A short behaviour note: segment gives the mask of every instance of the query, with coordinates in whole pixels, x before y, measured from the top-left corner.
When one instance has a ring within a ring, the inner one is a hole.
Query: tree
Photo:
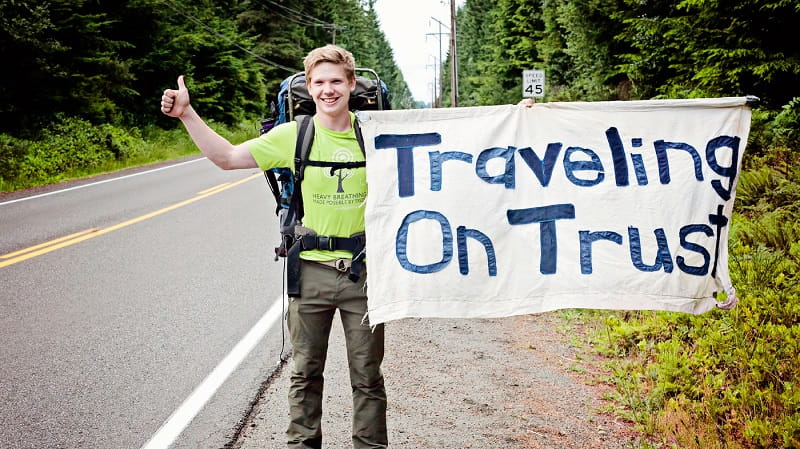
[[[544,29],[538,33],[537,48],[550,79],[550,98],[566,100],[605,100],[628,99],[628,78],[619,68],[619,55],[625,46],[615,38],[622,31],[623,25],[617,17],[618,12],[622,6],[619,1],[589,0],[585,1],[569,0],[548,0],[543,10]]]
[[[794,35],[800,23],[800,11],[795,2],[780,0],[735,0],[722,2],[717,0],[665,0],[644,4],[634,0],[627,0],[626,31],[621,35],[634,51],[625,55],[625,67],[644,96],[659,95],[671,97],[730,96],[752,94],[761,97],[764,106],[775,110],[797,95],[800,78],[800,50],[794,43]]]
[[[0,105],[0,122],[3,130],[36,129],[53,120],[54,113],[61,112],[71,115],[81,115],[97,121],[117,119],[119,112],[114,101],[129,96],[133,93],[128,86],[133,77],[130,68],[130,60],[118,57],[121,51],[131,45],[116,38],[110,31],[119,24],[104,11],[102,2],[54,0],[47,3],[24,1],[5,2],[1,5],[3,32],[0,42],[0,58],[6,61],[14,61],[17,70],[4,70],[0,76]]]

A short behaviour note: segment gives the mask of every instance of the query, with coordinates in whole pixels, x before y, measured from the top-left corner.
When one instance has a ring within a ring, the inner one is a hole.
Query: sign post
[[[542,70],[524,70],[523,72],[522,97],[533,97],[540,98],[544,97],[545,83],[545,72]]]

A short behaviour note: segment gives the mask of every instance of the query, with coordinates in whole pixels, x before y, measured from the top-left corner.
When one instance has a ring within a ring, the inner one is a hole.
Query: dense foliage
[[[730,271],[741,301],[735,309],[697,316],[669,313],[617,313],[609,315],[595,343],[608,358],[620,410],[660,444],[689,448],[800,447],[800,196],[800,49],[794,36],[800,27],[800,3],[791,0],[467,0],[457,16],[459,106],[517,103],[521,94],[521,70],[533,68],[546,70],[546,101],[583,101],[756,95],[760,100],[753,119],[731,227]],[[175,127],[157,111],[160,92],[185,73],[197,108],[218,127],[252,121],[268,113],[266,100],[282,78],[301,67],[301,59],[311,48],[334,40],[354,52],[358,65],[375,68],[389,84],[395,108],[412,107],[412,98],[377,22],[372,0],[201,0],[190,4],[169,0],[51,0],[44,2],[9,0],[0,3],[0,57],[15,68],[0,72],[0,187],[14,187],[8,180],[47,179],[58,173],[102,167],[110,160],[138,160],[159,145],[158,138],[176,139],[186,133],[159,130],[150,124]],[[443,105],[449,105],[449,70],[442,70]]]
[[[657,440],[684,448],[779,448],[800,447],[800,390],[797,383],[800,370],[800,229],[800,174],[799,157],[777,152],[767,158],[758,158],[757,166],[745,171],[740,179],[730,241],[730,271],[740,302],[734,309],[695,316],[685,314],[644,312],[612,315],[606,318],[606,327],[598,336],[599,347],[612,360],[610,382],[618,388],[614,396],[623,415],[642,425],[642,429]]]
[[[741,302],[731,312],[717,311],[700,316],[672,313],[615,313],[607,316],[595,342],[607,358],[619,412],[637,423],[654,443],[642,442],[642,446],[694,448],[755,448],[800,447],[800,224],[800,83],[800,49],[794,36],[800,27],[800,2],[775,0],[467,0],[458,17],[459,105],[480,105],[518,102],[521,95],[521,70],[534,68],[545,70],[547,83],[546,101],[584,101],[757,95],[761,99],[753,114],[752,128],[738,191],[730,238],[730,271]],[[442,101],[448,105],[450,94],[445,90]]]
[[[676,97],[709,97],[755,95],[761,99],[761,107],[775,112],[800,94],[800,51],[794,35],[800,24],[800,6],[796,1],[778,0],[495,0],[467,0],[457,19],[459,90],[460,106],[515,103],[521,95],[521,70],[544,69],[547,76],[547,100],[566,101],[617,100]],[[446,105],[450,96],[446,90],[442,98]],[[443,75],[448,78],[449,70],[442,70]]]
[[[152,124],[171,129],[177,123],[162,116],[157,106],[163,88],[174,87],[178,74],[186,75],[195,108],[208,120],[233,126],[248,121],[254,123],[270,113],[268,105],[283,78],[302,69],[302,59],[311,48],[333,42],[352,50],[358,66],[375,69],[388,85],[393,108],[411,108],[413,100],[380,27],[371,0],[204,0],[186,3],[175,0],[52,0],[46,1],[6,0],[0,3],[0,58],[7,63],[0,76],[0,189],[7,190],[65,176],[130,156],[116,145],[122,140],[141,139],[142,129]],[[82,145],[86,145],[86,155],[75,155]],[[63,133],[77,132],[62,142]]]

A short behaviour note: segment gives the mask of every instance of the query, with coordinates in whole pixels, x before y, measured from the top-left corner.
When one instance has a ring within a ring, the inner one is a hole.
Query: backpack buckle
[[[339,271],[343,273],[348,271],[350,268],[350,260],[348,259],[341,258],[335,260],[335,268]]]
[[[329,236],[317,236],[317,247],[316,249],[332,251],[334,250],[334,239]]]

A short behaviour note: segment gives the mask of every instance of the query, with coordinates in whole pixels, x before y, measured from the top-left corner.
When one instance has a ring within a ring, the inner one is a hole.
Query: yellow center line
[[[48,253],[102,235],[106,234],[179,208],[195,202],[261,176],[261,174],[255,174],[238,181],[221,185],[216,188],[208,189],[200,193],[195,197],[180,202],[161,209],[106,228],[98,229],[92,229],[67,236],[8,254],[2,258],[8,258],[8,260],[0,261],[0,268],[15,264],[22,261]]]
[[[0,259],[7,259],[40,249],[41,248],[56,244],[63,241],[67,240],[89,233],[97,231],[97,228],[92,228],[72,234],[59,238],[33,246],[17,251],[0,256]]]
[[[209,193],[218,189],[221,189],[230,184],[230,182],[227,182],[204,190],[197,193],[199,195],[205,195],[203,194]]]

